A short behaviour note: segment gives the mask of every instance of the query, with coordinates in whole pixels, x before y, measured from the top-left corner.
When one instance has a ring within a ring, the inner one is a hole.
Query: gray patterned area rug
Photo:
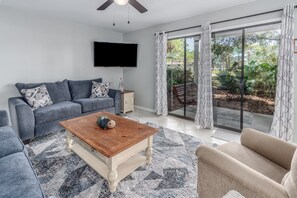
[[[115,193],[109,193],[107,182],[74,153],[68,153],[65,148],[66,142],[65,135],[65,131],[58,132],[48,136],[34,140],[28,147],[29,155],[42,187],[45,193],[46,197],[52,196],[56,197],[109,198],[140,198],[144,197],[159,198],[188,198],[197,197],[196,189],[197,183],[197,173],[196,166],[197,162],[195,154],[198,145],[202,143],[199,139],[165,128],[159,126],[159,131],[154,137],[153,149],[154,147],[152,165],[148,166],[145,165],[139,168],[120,182]]]

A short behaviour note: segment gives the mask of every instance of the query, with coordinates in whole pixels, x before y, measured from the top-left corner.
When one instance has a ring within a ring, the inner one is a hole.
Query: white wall
[[[160,31],[165,31],[198,25],[204,24],[208,21],[212,22],[225,20],[248,15],[284,8],[284,5],[296,1],[290,0],[260,0],[247,4],[230,8],[215,12],[178,21],[134,32],[124,34],[124,42],[132,42],[139,43],[139,48],[138,67],[135,69],[124,69],[124,87],[135,91],[135,101],[136,105],[141,106],[145,108],[152,109],[154,108],[154,76],[155,54],[154,33]],[[212,28],[216,29],[229,27],[233,26],[278,18],[281,16],[281,12],[266,15],[225,23],[214,25]],[[169,36],[174,36],[200,32],[199,28],[186,31],[169,34]],[[296,94],[295,105],[297,109],[297,92]],[[295,140],[297,143],[297,130],[296,130]],[[297,129],[297,113],[295,117]],[[297,36],[297,29],[296,31],[296,38]],[[296,80],[297,78],[297,71],[296,73]],[[297,86],[297,79],[296,81],[296,88]]]
[[[118,87],[119,79],[123,76],[123,72],[122,68],[93,68],[93,41],[101,41],[122,42],[123,38],[123,34],[117,32],[109,31],[96,27],[69,22],[53,18],[43,17],[12,9],[0,7],[0,109],[8,109],[6,100],[10,97],[19,95],[14,85],[17,82],[42,82],[47,81],[52,82],[67,79],[89,79],[102,77],[104,81],[110,81],[113,87]]]

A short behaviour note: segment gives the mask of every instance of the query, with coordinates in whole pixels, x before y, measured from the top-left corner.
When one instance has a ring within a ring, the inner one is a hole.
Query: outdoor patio
[[[243,114],[243,127],[246,128],[253,128],[259,130],[263,132],[268,132],[272,123],[273,115],[268,115],[244,111]],[[240,111],[238,110],[231,109],[219,107],[214,107],[213,109],[215,117],[214,116],[214,121],[217,125],[226,126],[237,129],[241,126],[239,126],[240,120]],[[186,116],[190,118],[195,118],[196,110],[196,106],[194,105],[187,105],[186,108]],[[170,111],[170,114],[178,115],[180,116],[184,116],[184,107],[173,111]]]

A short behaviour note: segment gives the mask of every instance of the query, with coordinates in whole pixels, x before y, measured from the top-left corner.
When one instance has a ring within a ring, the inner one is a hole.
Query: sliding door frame
[[[194,35],[185,36],[170,38],[169,37],[168,41],[173,40],[179,39],[183,39],[184,58],[183,62],[184,60],[184,83],[183,81],[184,86],[184,90],[185,90],[184,94],[184,98],[185,104],[183,106],[183,116],[175,114],[169,112],[168,115],[169,115],[180,118],[188,120],[190,120],[194,121],[196,119],[189,117],[187,117],[186,114],[186,103],[187,99],[186,88],[186,82],[187,74],[186,70],[187,56],[187,44],[186,39],[189,38],[193,38],[197,37],[200,39],[198,39],[200,42],[201,34],[192,34]],[[195,40],[194,38],[194,42],[195,44]],[[199,66],[198,64],[197,67]]]
[[[222,33],[226,32],[237,31],[241,30],[242,36],[242,58],[241,62],[242,64],[241,69],[240,88],[240,96],[241,94],[240,104],[241,108],[240,109],[240,129],[237,129],[230,127],[214,124],[214,126],[220,128],[229,130],[241,133],[243,128],[243,124],[244,120],[243,115],[244,114],[243,109],[243,105],[244,99],[243,101],[244,93],[244,74],[245,56],[245,45],[246,41],[245,37],[246,29],[251,28],[259,27],[269,25],[279,24],[282,22],[278,21],[274,21],[276,22],[272,22],[254,25],[237,28],[228,29],[224,30],[216,31],[212,32],[212,39],[213,37],[215,42],[215,34]]]

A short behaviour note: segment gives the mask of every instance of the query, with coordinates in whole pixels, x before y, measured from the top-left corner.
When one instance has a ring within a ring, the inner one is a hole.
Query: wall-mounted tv
[[[118,43],[98,42],[94,42],[94,66],[97,67],[137,67],[137,54],[138,44]]]

